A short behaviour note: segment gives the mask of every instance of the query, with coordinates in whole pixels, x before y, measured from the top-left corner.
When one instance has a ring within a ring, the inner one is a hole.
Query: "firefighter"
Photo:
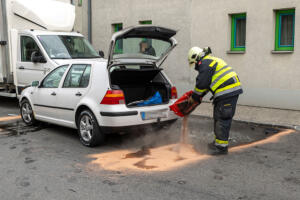
[[[212,143],[208,145],[209,153],[212,155],[228,154],[228,141],[231,124],[233,116],[234,116],[239,95],[243,93],[240,80],[236,72],[221,59],[211,55],[211,49],[208,47],[203,49],[198,47],[192,47],[188,54],[188,61],[191,67],[194,66],[196,71],[198,71],[198,75],[196,79],[196,85],[192,94],[189,100],[189,104],[200,104],[204,96],[209,92],[211,92],[213,96],[212,96],[214,108],[213,112],[214,124],[214,129],[215,139]]]

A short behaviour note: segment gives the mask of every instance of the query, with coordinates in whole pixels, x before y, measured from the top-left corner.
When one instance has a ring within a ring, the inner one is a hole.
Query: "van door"
[[[19,40],[19,48],[17,61],[16,68],[18,84],[18,86],[23,87],[30,85],[32,81],[39,80],[43,77],[46,73],[45,63],[41,63],[37,62],[36,63],[32,62],[31,57],[34,52],[38,52],[38,55],[43,56],[43,55],[35,40],[30,36],[24,35],[20,35]]]

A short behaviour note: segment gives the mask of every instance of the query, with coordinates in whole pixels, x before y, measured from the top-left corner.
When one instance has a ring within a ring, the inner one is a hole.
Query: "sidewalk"
[[[287,110],[267,108],[247,106],[238,105],[236,109],[236,113],[234,117],[234,120],[249,122],[263,124],[286,126],[292,127],[298,130],[300,129],[300,111]],[[210,103],[203,102],[192,114],[201,116],[210,117],[212,118],[213,114],[213,105]]]

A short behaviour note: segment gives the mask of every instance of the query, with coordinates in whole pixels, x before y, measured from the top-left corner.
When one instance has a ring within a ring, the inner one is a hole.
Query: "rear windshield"
[[[116,58],[123,58],[127,57],[134,58],[140,58],[159,59],[162,55],[168,51],[171,46],[171,42],[157,39],[147,38],[121,38],[116,40],[116,42],[113,53],[113,57]]]

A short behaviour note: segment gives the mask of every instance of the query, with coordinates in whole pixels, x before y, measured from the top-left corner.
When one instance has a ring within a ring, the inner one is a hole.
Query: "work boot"
[[[209,143],[208,146],[208,154],[211,155],[224,155],[228,154],[228,147],[217,146],[216,147],[215,142],[211,142],[213,143]]]

